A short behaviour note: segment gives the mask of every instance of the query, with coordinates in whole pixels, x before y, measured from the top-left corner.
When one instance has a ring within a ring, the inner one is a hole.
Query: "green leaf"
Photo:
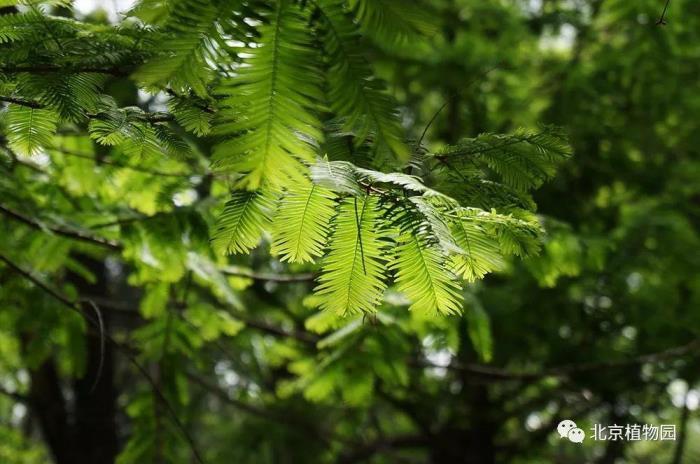
[[[185,316],[198,330],[198,334],[202,337],[204,341],[212,341],[221,337],[221,335],[234,336],[240,332],[245,326],[245,324],[237,320],[227,312],[219,310],[212,306],[207,304],[199,304],[191,307],[186,311]]]
[[[38,153],[42,148],[50,145],[57,128],[57,118],[55,113],[47,109],[35,108],[10,104],[8,109],[7,118],[8,126],[8,131],[7,135],[10,146],[20,154],[31,155]]]
[[[482,278],[488,273],[502,269],[506,265],[501,253],[498,240],[484,229],[483,225],[469,216],[465,211],[459,211],[455,220],[451,224],[451,231],[457,245],[462,249],[463,253],[453,256],[450,260],[454,271],[468,281],[474,281]]]
[[[105,79],[103,75],[95,73],[52,73],[45,75],[31,75],[21,80],[18,86],[19,92],[41,102],[45,106],[56,110],[61,119],[75,122],[84,121],[88,116],[96,111],[100,101],[101,89]]]
[[[206,104],[204,100],[198,101],[199,105],[195,105],[193,102],[180,98],[173,98],[169,103],[169,109],[175,117],[177,122],[186,130],[200,137],[206,135],[210,132],[213,118],[213,114],[203,109]]]
[[[538,132],[519,131],[513,135],[482,134],[473,139],[464,139],[456,145],[447,147],[436,154],[437,159],[449,159],[452,167],[458,169],[466,169],[468,174],[473,172],[474,166],[488,168],[498,175],[507,186],[519,191],[524,191],[539,186],[554,175],[557,166],[572,155],[565,135],[559,128],[546,126]]]
[[[254,190],[262,186],[282,187],[304,181],[307,165],[316,161],[318,142],[322,137],[319,120],[314,110],[322,98],[317,56],[308,27],[309,17],[288,0],[279,0],[268,22],[259,27],[261,36],[256,46],[244,50],[247,57],[233,78],[226,80],[220,91],[226,97],[221,101],[222,111],[216,133],[231,137],[217,146],[214,151],[214,168],[221,171],[244,173],[236,187]]]
[[[233,193],[231,198],[227,203],[219,219],[217,229],[212,238],[212,245],[216,251],[223,254],[246,253],[257,246],[265,229],[269,225],[271,213],[274,207],[273,201],[269,193],[263,192],[238,191]]]
[[[403,0],[350,0],[349,2],[362,27],[363,32],[370,35],[381,45],[399,45],[404,44],[422,34],[432,34],[437,31],[437,27],[431,20],[431,12],[418,5],[419,2],[407,2]]]
[[[0,15],[0,44],[19,41],[27,37],[31,37],[36,31],[36,25],[45,20],[39,11],[32,9],[22,13]],[[0,2],[0,8],[4,7],[1,0]]]
[[[462,298],[459,286],[456,282],[456,277],[445,264],[445,259],[439,248],[426,242],[421,236],[414,234],[404,234],[400,237],[396,252],[396,257],[391,267],[396,271],[396,285],[412,302],[410,310],[428,314],[456,314],[461,312],[461,304]]]
[[[311,183],[289,189],[280,202],[272,231],[274,239],[271,251],[272,255],[281,255],[282,261],[299,262],[297,263],[313,262],[315,258],[323,254],[327,236],[330,226],[330,222],[335,213],[335,195],[331,191]]]
[[[141,314],[147,319],[151,319],[159,317],[165,314],[170,294],[170,284],[167,282],[159,282],[148,287],[144,297],[141,301],[140,310]]]
[[[345,161],[329,161],[326,156],[311,167],[311,177],[314,183],[322,187],[338,193],[343,193],[356,195],[362,192],[356,176],[356,169],[353,164]]]
[[[342,316],[363,312],[373,312],[379,304],[386,286],[385,280],[386,266],[384,260],[387,244],[376,196],[346,198],[340,206],[335,223],[335,228],[331,240],[330,251],[324,261],[321,275],[316,292],[322,309],[330,311]]]
[[[133,74],[133,78],[147,87],[160,90],[160,86],[167,86],[178,92],[185,93],[191,90],[202,98],[208,94],[207,86],[213,75],[212,63],[220,61],[225,45],[219,34],[217,27],[222,19],[233,14],[234,5],[223,1],[220,8],[216,3],[205,0],[185,0],[174,2],[168,2],[167,15],[161,36],[153,45],[153,50],[157,54],[145,63]]]
[[[324,32],[323,46],[331,60],[328,78],[330,105],[333,111],[345,119],[346,130],[353,132],[359,143],[371,137],[375,138],[375,151],[380,151],[383,146],[389,148],[399,160],[404,161],[408,159],[408,149],[404,142],[405,135],[396,112],[396,103],[384,90],[384,85],[373,76],[370,68],[361,52],[357,27],[347,15],[340,0],[323,0],[319,2],[321,26]]]

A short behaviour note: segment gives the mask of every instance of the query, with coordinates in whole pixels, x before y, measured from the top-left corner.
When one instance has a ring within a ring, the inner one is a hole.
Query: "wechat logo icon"
[[[584,431],[582,429],[578,428],[575,422],[567,419],[560,422],[557,427],[557,431],[561,438],[566,438],[570,441],[574,443],[581,443],[584,441],[585,435]]]

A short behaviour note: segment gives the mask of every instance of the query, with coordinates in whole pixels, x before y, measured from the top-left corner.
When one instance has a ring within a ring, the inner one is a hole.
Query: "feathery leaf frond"
[[[396,252],[396,257],[391,266],[396,272],[396,287],[405,294],[413,302],[408,309],[427,314],[453,314],[460,313],[462,299],[459,286],[456,282],[456,278],[445,264],[445,258],[439,249],[425,241],[422,235],[410,234],[404,234],[400,237]]]
[[[325,33],[323,43],[330,60],[328,82],[330,103],[332,110],[345,119],[346,130],[352,132],[360,143],[373,136],[375,144],[375,151],[387,148],[402,162],[408,158],[408,150],[404,140],[404,133],[396,113],[396,104],[390,96],[385,93],[383,84],[374,78],[368,64],[359,52],[358,33],[357,28],[348,17],[340,0],[319,0],[321,27]]]
[[[256,46],[245,49],[247,57],[236,71],[236,76],[224,82],[221,90],[227,97],[221,102],[224,113],[216,132],[231,138],[216,146],[214,164],[217,170],[244,173],[237,187],[253,190],[265,185],[276,187],[302,181],[307,170],[305,164],[313,163],[317,155],[317,145],[322,136],[319,120],[314,110],[321,98],[320,82],[316,55],[308,29],[309,17],[289,0],[280,0],[260,29],[261,36]]]
[[[257,246],[264,231],[269,224],[271,215],[274,208],[274,201],[269,192],[237,191],[226,204],[219,220],[218,226],[212,238],[212,245],[217,252],[229,254],[238,253],[246,253]]]
[[[12,42],[26,38],[36,33],[36,25],[44,21],[43,15],[37,10],[31,9],[26,12],[0,15],[0,44]]]
[[[468,213],[462,212],[451,224],[452,233],[456,243],[465,252],[453,256],[450,261],[454,272],[470,282],[483,278],[488,273],[502,269],[505,265],[498,240],[483,227],[479,222],[471,220]]]
[[[52,111],[47,109],[22,106],[12,104],[7,108],[8,138],[10,146],[20,154],[32,155],[37,153],[44,147],[49,146],[56,131],[57,125],[57,115]]]
[[[213,76],[213,71],[210,63],[215,62],[221,57],[221,50],[225,45],[220,38],[217,28],[217,22],[223,14],[233,14],[235,3],[225,6],[227,2],[222,2],[222,8],[217,3],[204,0],[186,0],[162,4],[160,11],[167,14],[164,20],[163,31],[159,40],[155,40],[153,46],[156,56],[150,59],[135,72],[133,77],[149,88],[157,88],[161,85],[167,85],[178,92],[184,93],[190,89],[203,98],[208,94],[207,85]]]
[[[335,196],[333,192],[320,186],[310,183],[289,189],[280,201],[273,228],[274,241],[271,250],[272,255],[281,255],[281,260],[300,263],[313,262],[315,258],[323,254],[331,220],[335,213]]]
[[[369,196],[348,198],[340,205],[336,219],[330,250],[324,261],[316,292],[321,308],[343,316],[351,314],[373,312],[379,304],[386,286],[385,277],[386,265],[384,261],[386,244],[382,241],[384,229],[378,207],[377,197]]]
[[[101,88],[104,81],[104,76],[96,73],[79,73],[71,74],[51,73],[47,75],[28,75],[18,86],[17,91],[39,101],[43,104],[56,110],[61,119],[76,122],[87,119],[88,115],[95,111],[100,101]]]
[[[435,154],[438,159],[448,159],[453,166],[470,171],[484,167],[490,169],[500,177],[505,184],[519,191],[525,191],[538,186],[553,176],[557,165],[572,156],[565,137],[561,130],[551,127],[545,127],[540,132],[519,131],[513,135],[483,134],[473,139],[462,140],[457,145],[448,147]]]
[[[408,2],[401,0],[349,0],[351,7],[362,27],[362,31],[376,39],[378,43],[388,45],[401,45],[423,34],[433,34],[436,29],[425,9],[417,5],[418,1]]]

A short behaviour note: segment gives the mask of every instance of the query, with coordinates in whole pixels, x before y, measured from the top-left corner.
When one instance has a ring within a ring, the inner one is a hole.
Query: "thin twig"
[[[0,101],[37,109],[45,108],[47,106],[40,102],[32,100],[28,100],[20,98],[8,96],[0,96]],[[166,122],[171,122],[175,121],[175,117],[172,114],[159,112],[157,113],[144,113],[142,117],[148,122],[154,124]],[[93,113],[85,113],[85,117],[92,119],[99,119],[101,115]]]
[[[49,231],[57,235],[107,248],[114,251],[121,251],[124,247],[118,242],[100,237],[89,235],[77,230],[70,230],[58,227],[44,225],[37,220],[29,217],[5,206],[0,204],[0,212],[6,216],[23,223],[37,230],[44,231]]]
[[[104,323],[100,309],[93,301],[89,300],[87,302],[92,309],[94,310],[98,324],[100,341],[100,356],[97,370],[94,381],[90,389],[88,394],[92,394],[98,385],[101,378],[104,366],[105,352],[105,330]]]
[[[8,103],[15,104],[32,108],[37,109],[45,107],[41,103],[24,99],[8,96],[0,96],[0,101]]]
[[[654,364],[692,354],[700,354],[700,338],[686,344],[655,353],[647,354],[627,359],[619,360],[564,365],[545,369],[538,371],[517,371],[477,364],[451,364],[447,366],[439,366],[424,362],[416,363],[423,367],[443,367],[453,370],[482,376],[498,380],[507,380],[519,381],[536,380],[549,377],[568,377],[572,375],[594,371],[632,366],[647,363]]]
[[[444,104],[436,111],[427,124],[422,133],[416,145],[416,152],[420,147],[429,129],[441,113],[447,106],[452,98],[459,96],[472,86],[476,81],[485,77],[493,71],[501,66],[501,63],[498,63],[493,66],[482,73],[476,76],[472,79],[459,91],[449,95]]]
[[[225,275],[249,278],[253,280],[280,283],[290,283],[309,282],[314,280],[317,274],[311,273],[289,274],[257,273],[249,269],[234,266],[229,266],[220,270]]]
[[[329,433],[325,433],[322,428],[316,428],[311,424],[301,421],[295,420],[294,416],[286,414],[279,414],[273,411],[232,398],[229,394],[217,385],[195,373],[187,371],[186,375],[190,381],[198,385],[203,389],[214,395],[227,404],[242,411],[279,425],[283,425],[299,431],[301,433],[310,433],[320,439],[328,446],[335,440],[346,444],[346,441],[333,436]]]
[[[29,397],[20,393],[16,392],[10,391],[0,386],[0,395],[3,395],[13,399],[14,400],[18,402],[27,404],[31,401]]]
[[[657,19],[656,25],[666,25],[667,23],[665,19],[665,16],[671,0],[667,0],[661,15],[658,20]]]

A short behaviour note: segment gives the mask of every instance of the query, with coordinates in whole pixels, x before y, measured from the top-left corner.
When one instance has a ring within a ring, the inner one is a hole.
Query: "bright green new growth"
[[[310,167],[312,183],[291,186],[279,195],[266,190],[235,193],[224,212],[213,242],[217,249],[233,253],[246,253],[257,244],[266,230],[273,236],[271,253],[286,261],[304,263],[323,255],[319,285],[316,290],[319,306],[343,316],[360,312],[374,312],[381,303],[384,290],[393,282],[412,302],[410,309],[429,314],[453,314],[461,311],[462,297],[459,279],[471,282],[483,278],[487,273],[503,269],[507,255],[530,256],[539,250],[542,230],[536,217],[516,204],[500,205],[503,213],[464,206],[457,200],[426,186],[419,177],[400,173],[385,173],[356,166],[349,162],[324,159]],[[434,156],[428,156],[424,164],[427,170],[440,174],[442,165],[450,165],[450,174],[442,180],[459,193],[459,183],[453,184],[450,176],[463,173],[453,166],[464,166],[465,147],[470,147],[469,156],[491,160],[493,152],[505,153],[509,160],[495,171],[504,178],[534,179],[538,176],[549,176],[555,163],[567,156],[564,141],[556,130],[546,128],[541,132],[520,134],[516,138],[488,137],[462,141],[458,148],[449,148]],[[524,196],[534,181],[521,182],[511,187],[492,180],[493,188],[518,189]],[[468,176],[479,178],[489,175],[487,163],[483,168],[465,167]],[[277,209],[267,203],[276,197]],[[263,199],[266,207],[258,207],[256,202]]]
[[[269,217],[272,204],[266,193],[241,191],[233,194],[231,199],[226,205],[219,219],[219,226],[212,239],[212,243],[215,249],[221,253],[246,253],[257,246],[265,228],[270,222]]]
[[[307,33],[308,11],[300,9],[287,0],[280,0],[267,18],[269,23],[260,27],[260,42],[256,47],[245,50],[247,57],[230,80],[225,80],[220,90],[226,96],[221,103],[233,113],[233,122],[219,126],[218,133],[228,135],[236,135],[218,146],[215,151],[214,165],[216,169],[244,173],[238,187],[254,190],[264,185],[282,186],[303,181],[304,163],[314,162],[317,142],[322,138],[321,124],[314,110],[322,98],[317,59],[311,36]]]
[[[35,8],[0,17],[0,42],[22,43],[39,48],[63,49],[52,69],[32,74],[11,71],[24,63],[25,55],[9,52],[4,65],[11,77],[1,84],[13,96],[6,113],[9,146],[19,154],[32,155],[50,147],[56,130],[66,124],[85,124],[91,139],[137,162],[165,155],[187,161],[194,146],[187,138],[212,134],[212,175],[225,177],[232,193],[210,238],[214,250],[221,254],[246,254],[268,236],[272,237],[270,252],[284,262],[321,265],[316,294],[319,307],[343,315],[377,311],[387,288],[393,287],[410,299],[410,309],[428,314],[454,314],[462,309],[461,279],[469,283],[505,267],[507,255],[529,256],[538,251],[542,232],[528,191],[552,176],[558,163],[569,155],[565,137],[554,127],[508,135],[483,134],[427,155],[417,146],[412,160],[396,104],[363,56],[363,33],[379,38],[385,47],[402,47],[431,27],[417,11],[394,0],[234,1],[181,0],[164,2],[147,0],[130,12],[130,23],[113,30],[45,14]],[[167,111],[149,113],[137,107],[122,107],[102,90],[108,75],[126,76],[165,99]],[[39,24],[51,31],[49,43],[28,33]],[[78,47],[76,37],[90,37],[91,54]]]
[[[333,235],[333,241],[323,266],[324,273],[319,280],[320,284],[316,291],[320,299],[321,308],[343,315],[368,311],[380,304],[383,292],[386,287],[384,277],[386,266],[383,259],[388,243],[381,240],[386,234],[378,210],[378,200],[375,196],[346,198],[340,205]]]
[[[44,109],[11,105],[7,112],[7,118],[8,138],[11,148],[22,154],[32,155],[38,152],[45,146],[49,145],[52,137],[56,130],[57,120],[55,113]]]
[[[313,184],[303,184],[291,188],[280,202],[273,226],[273,235],[275,239],[272,245],[271,254],[281,256],[281,260],[298,263],[312,262],[323,254],[331,218],[335,215],[335,194],[326,188]]]
[[[397,288],[408,296],[413,302],[409,309],[428,313],[438,311],[444,314],[460,313],[462,300],[459,286],[456,282],[454,276],[445,268],[446,264],[439,249],[434,245],[426,244],[426,240],[422,235],[412,234],[406,234],[400,237],[396,253],[396,260],[394,266],[397,272],[396,281]]]

